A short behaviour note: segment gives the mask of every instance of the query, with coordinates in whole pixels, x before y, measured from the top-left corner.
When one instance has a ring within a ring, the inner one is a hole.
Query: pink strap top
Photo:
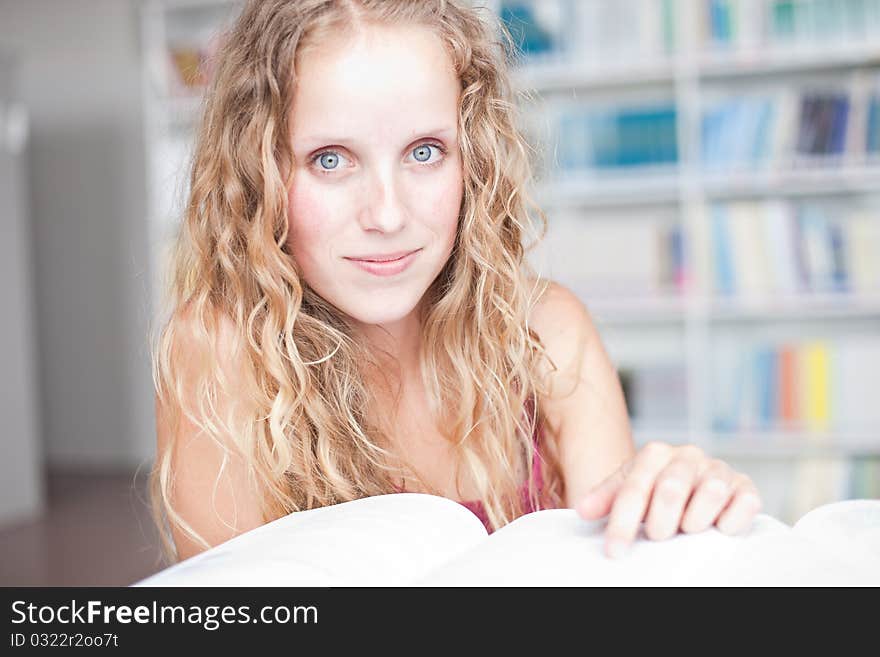
[[[533,437],[534,455],[531,476],[534,480],[539,499],[543,488],[543,481],[540,463],[540,456],[538,448],[539,438],[542,432],[542,428],[538,426]],[[483,523],[489,533],[493,532],[484,504],[479,500],[471,501],[458,501],[476,515]],[[529,513],[540,509],[540,506],[536,509],[530,500],[528,487],[530,482],[526,481],[520,487],[520,492],[523,502],[524,513]]]
[[[543,489],[543,481],[541,469],[541,459],[539,451],[539,441],[543,433],[542,426],[536,425],[533,441],[534,453],[531,479],[534,481],[539,500]],[[490,534],[493,532],[484,504],[479,499],[470,501],[457,501],[462,505],[466,507],[480,519]],[[526,480],[519,488],[523,503],[524,513],[529,513],[540,509],[540,506],[536,509],[530,500],[528,487],[530,482]],[[399,492],[406,492],[405,490],[398,487]]]

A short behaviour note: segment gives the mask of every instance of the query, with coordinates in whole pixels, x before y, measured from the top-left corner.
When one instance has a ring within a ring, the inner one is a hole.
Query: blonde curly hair
[[[287,127],[297,80],[294,57],[302,48],[367,24],[426,26],[442,40],[460,81],[459,140],[464,186],[455,244],[448,262],[422,298],[420,373],[433,412],[456,454],[456,478],[465,470],[474,481],[494,529],[524,513],[518,473],[533,469],[532,437],[543,417],[535,401],[549,390],[540,373],[542,360],[555,370],[537,334],[529,327],[529,315],[549,282],[539,278],[525,260],[527,236],[544,237],[547,221],[525,190],[532,177],[531,148],[521,129],[509,68],[517,54],[509,33],[492,14],[454,0],[251,0],[222,38],[197,135],[189,179],[189,195],[167,275],[166,317],[152,346],[155,395],[171,428],[171,443],[158,454],[150,475],[150,498],[166,557],[176,557],[169,529],[172,525],[206,548],[210,545],[172,507],[175,435],[184,417],[246,465],[249,476],[265,492],[261,512],[266,521],[297,511],[394,491],[401,471],[391,456],[386,430],[371,418],[378,398],[365,382],[364,368],[376,362],[370,348],[357,339],[350,320],[308,287],[288,249],[288,194],[295,166]],[[220,413],[216,399],[232,393],[233,383],[215,358],[206,358],[192,381],[184,382],[184,363],[192,374],[194,351],[181,352],[179,337],[185,333],[202,354],[217,348],[222,316],[232,328],[230,359],[246,364],[233,389],[239,401],[234,411]],[[527,493],[534,508],[561,506],[564,493],[556,442],[548,439],[542,446],[543,491],[539,495],[532,482]]]

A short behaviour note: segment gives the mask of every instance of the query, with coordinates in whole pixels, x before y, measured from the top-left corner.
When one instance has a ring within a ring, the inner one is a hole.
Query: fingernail
[[[610,557],[616,559],[625,556],[629,551],[630,547],[627,542],[619,539],[609,539],[608,546],[608,553]]]

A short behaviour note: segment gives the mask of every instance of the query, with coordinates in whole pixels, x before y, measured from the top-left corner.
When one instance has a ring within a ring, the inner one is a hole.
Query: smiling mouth
[[[378,263],[391,262],[395,262],[407,256],[403,255],[396,258],[384,259],[355,259],[364,262],[373,262]]]
[[[411,251],[389,256],[380,256],[365,258],[347,257],[346,259],[362,262],[366,262],[385,263],[398,261],[422,249],[417,249]]]
[[[386,277],[395,276],[402,273],[409,268],[416,256],[423,249],[418,249],[393,259],[380,261],[371,259],[346,258],[361,269],[366,271],[371,274]]]

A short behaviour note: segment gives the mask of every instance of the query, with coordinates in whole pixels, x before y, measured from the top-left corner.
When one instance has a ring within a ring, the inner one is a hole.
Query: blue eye
[[[417,161],[423,162],[428,160],[431,156],[431,146],[428,144],[423,144],[413,149],[413,153],[415,156]]]
[[[315,157],[315,161],[317,161],[328,170],[335,170],[339,164],[339,155],[334,151],[328,151],[321,153]]]
[[[311,163],[318,166],[318,171],[323,174],[330,174],[340,168],[340,159],[345,160],[336,150],[327,150],[319,153],[311,158]],[[430,162],[432,148],[438,150],[442,155],[446,153],[445,149],[438,144],[432,143],[424,143],[413,148],[411,152],[414,156],[416,161],[430,167],[437,166],[443,162],[443,158]]]
[[[431,153],[430,149],[435,149],[442,154],[445,154],[445,150],[437,144],[431,143],[425,143],[414,148],[412,152],[418,162],[426,163],[427,166],[434,166],[443,161],[441,159],[435,162],[426,162],[431,158]]]

